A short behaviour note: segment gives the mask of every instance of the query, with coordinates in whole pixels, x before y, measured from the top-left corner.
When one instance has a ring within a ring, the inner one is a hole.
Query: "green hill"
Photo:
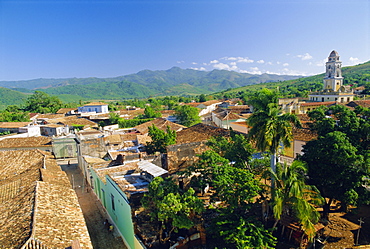
[[[13,90],[6,88],[0,87],[0,110],[4,109],[9,105],[21,105],[27,97],[27,95],[23,93]]]
[[[255,91],[259,90],[263,88],[277,89],[286,97],[306,97],[310,91],[315,91],[323,89],[323,82],[324,74],[319,74],[313,76],[290,80],[273,82],[264,83],[251,85],[237,88],[230,89],[217,93],[220,95],[227,95],[236,96],[238,93]],[[344,78],[344,85],[352,85],[353,87],[363,85],[370,81],[370,60],[368,62],[354,66],[344,67],[342,69],[342,74]]]
[[[159,71],[144,70],[134,74],[112,78],[84,78],[80,79],[76,78],[66,79],[38,79],[26,81],[1,81],[0,86],[11,88],[26,88],[21,90],[23,92],[27,91],[25,89],[41,90],[53,95],[63,95],[62,100],[71,100],[75,101],[87,99],[101,99],[118,100],[126,98],[143,98],[151,96],[182,95],[205,94],[237,87],[266,82],[299,78],[299,76],[285,76],[269,74],[257,75],[240,73],[224,70],[214,70],[209,72],[190,69],[183,69],[176,67],[167,70],[157,70]]]

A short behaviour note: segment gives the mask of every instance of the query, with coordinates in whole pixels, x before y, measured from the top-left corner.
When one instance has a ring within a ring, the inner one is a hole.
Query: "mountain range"
[[[267,82],[282,81],[299,78],[300,76],[281,75],[267,74],[257,75],[224,70],[203,71],[199,71],[191,69],[182,69],[178,67],[174,67],[168,70],[160,70],[154,71],[148,70],[144,70],[137,73],[128,75],[111,78],[94,78],[96,77],[84,78],[48,79],[38,79],[18,81],[0,81],[0,86],[24,93],[31,93],[35,90],[41,90],[51,95],[58,95],[61,100],[68,102],[82,100],[119,100],[127,98],[146,98],[152,96],[191,95],[206,94],[249,85],[263,83]]]

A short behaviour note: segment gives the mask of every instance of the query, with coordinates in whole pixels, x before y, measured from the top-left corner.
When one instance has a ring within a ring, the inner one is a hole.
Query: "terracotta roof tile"
[[[76,116],[70,116],[66,117],[53,119],[50,119],[46,122],[56,124],[61,124],[70,126],[77,125],[83,125],[86,127],[96,127],[98,126],[97,123],[96,123],[85,118],[80,118]]]
[[[336,101],[329,101],[327,102],[309,102],[299,104],[302,106],[327,106],[331,105],[336,104]]]
[[[186,129],[177,132],[177,135],[176,144],[181,144],[195,142],[199,142],[204,141],[209,139],[213,136],[229,136],[229,131],[225,129],[211,126],[200,123],[200,124],[195,125]]]
[[[65,116],[64,114],[38,114],[36,118],[39,119],[52,119],[61,118]]]
[[[150,126],[154,125],[153,124],[158,128],[164,131],[167,129],[167,126],[170,126],[170,129],[173,130],[178,131],[182,129],[186,128],[186,127],[172,122],[162,118],[158,118],[151,121],[146,122],[135,127],[141,134],[147,134]]]
[[[28,249],[32,244],[36,246],[31,248],[65,248],[71,246],[71,239],[77,239],[83,248],[92,248],[84,219],[75,192],[71,189],[67,176],[51,158],[50,153],[45,153],[38,150],[18,150],[14,151],[0,151],[0,248],[20,248],[24,243]]]
[[[62,108],[60,109],[55,113],[60,114],[65,114],[71,111],[76,111],[77,113],[78,108]]]
[[[16,128],[28,126],[28,125],[32,123],[30,122],[0,122],[0,128]]]
[[[86,106],[90,106],[105,105],[109,105],[107,103],[99,102],[93,102],[83,105]]]
[[[26,148],[45,147],[49,147],[53,146],[51,144],[52,138],[48,137],[41,136],[37,137],[33,137],[15,138],[5,138],[7,139],[0,140],[0,148]]]

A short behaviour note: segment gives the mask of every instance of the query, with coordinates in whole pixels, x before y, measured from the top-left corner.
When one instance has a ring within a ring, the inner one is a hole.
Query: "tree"
[[[319,205],[323,204],[324,201],[316,187],[305,184],[304,174],[307,173],[307,167],[300,161],[295,160],[291,166],[283,165],[276,173],[272,172],[276,181],[276,185],[272,190],[272,204],[274,216],[276,220],[274,227],[280,219],[282,214],[285,214],[291,216],[296,217],[301,225],[303,230],[310,240],[314,238],[316,231],[314,225],[318,222],[320,215],[312,204]]]
[[[143,196],[142,203],[145,209],[149,211],[151,218],[154,224],[158,224],[158,237],[160,242],[163,243],[169,240],[173,231],[183,228],[189,229],[194,226],[195,216],[203,211],[203,202],[193,194],[196,194],[192,188],[183,193],[180,190],[171,178],[164,179],[159,177],[157,177],[150,183],[148,192]]]
[[[198,108],[187,105],[180,105],[182,106],[178,106],[175,111],[175,115],[179,121],[179,123],[183,125],[188,127],[192,126],[201,122],[199,115],[199,111]]]
[[[229,138],[223,136],[213,137],[207,142],[207,145],[223,157],[234,163],[234,166],[239,168],[243,168],[243,169],[247,168],[247,163],[251,160],[254,150],[252,146],[243,134],[237,134],[231,130]]]
[[[225,241],[235,244],[237,248],[244,249],[264,248],[266,249],[271,248],[275,248],[276,242],[276,238],[272,235],[270,231],[265,228],[261,222],[257,221],[254,217],[248,216],[244,213],[239,213],[229,209],[227,209],[222,211],[214,220],[214,230],[217,235],[223,237]]]
[[[203,94],[202,93],[199,97],[199,102],[206,102],[207,100],[205,95]]]
[[[328,198],[324,205],[324,217],[328,219],[328,214],[330,209],[330,205],[334,199],[343,201],[343,204],[348,203],[356,203],[357,199],[346,199],[346,197],[356,197],[356,195],[350,194],[357,190],[361,185],[361,181],[364,174],[369,172],[368,165],[364,165],[363,156],[357,154],[357,149],[350,142],[347,136],[343,132],[335,131],[319,137],[317,140],[308,141],[303,147],[304,154],[300,158],[307,163],[308,167],[309,184],[314,185],[319,189],[323,197]]]
[[[146,119],[149,118],[160,118],[162,116],[160,112],[159,111],[155,111],[151,106],[146,106],[144,112],[144,114],[142,118]]]
[[[35,93],[26,99],[25,111],[39,113],[54,113],[58,110],[63,107],[63,104],[58,97],[54,96],[49,96],[47,93],[39,91],[35,91]]]
[[[109,124],[118,124],[121,118],[120,118],[119,114],[115,113],[109,113]]]
[[[292,130],[293,126],[300,127],[300,122],[294,114],[285,113],[287,114],[282,114],[277,104],[277,93],[266,89],[265,89],[249,100],[248,104],[253,106],[254,111],[247,121],[247,124],[252,127],[248,134],[251,140],[254,142],[257,149],[262,152],[269,151],[271,155],[271,168],[273,172],[276,172],[276,156],[278,148],[281,144],[285,147],[290,147],[293,136]],[[276,102],[270,102],[271,100]]]
[[[168,146],[176,143],[176,131],[171,130],[169,126],[167,126],[166,132],[161,130],[158,128],[153,124],[149,129],[149,136],[151,137],[152,141],[148,143],[147,142],[146,149],[148,154],[152,154],[158,151],[161,153],[166,153],[166,147]]]

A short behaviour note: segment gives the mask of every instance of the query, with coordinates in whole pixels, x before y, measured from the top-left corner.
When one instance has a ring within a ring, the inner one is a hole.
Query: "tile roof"
[[[0,148],[26,148],[45,147],[51,147],[52,138],[48,137],[40,136],[39,137],[9,138],[5,138],[7,139],[0,140]]]
[[[225,129],[207,125],[201,123],[196,125],[195,125],[186,129],[180,130],[182,131],[177,132],[177,135],[176,144],[181,144],[195,142],[199,142],[207,140],[213,136],[229,136],[229,131]]]
[[[0,122],[0,128],[16,128],[28,126],[30,123],[31,125],[31,121],[29,122]]]
[[[311,129],[294,128],[293,129],[293,134],[294,140],[307,141],[305,142],[310,141],[317,138],[318,136],[316,132],[309,130]]]
[[[64,114],[39,114],[35,117],[38,119],[52,119],[61,118],[65,116]]]
[[[67,116],[69,117],[65,117],[53,119],[50,119],[46,122],[56,124],[61,124],[70,126],[77,125],[83,125],[86,127],[97,127],[98,125],[98,124],[85,118],[80,118],[76,116]]]
[[[83,105],[86,106],[90,106],[105,105],[109,105],[107,103],[99,102],[93,102]]]
[[[78,108],[61,108],[55,113],[60,114],[65,114],[71,111],[76,111],[77,113]]]
[[[336,104],[336,101],[329,101],[327,102],[309,102],[299,104],[302,106],[327,106],[331,105]]]
[[[155,126],[161,130],[166,131],[168,125],[172,131],[173,130],[178,131],[182,129],[186,128],[186,127],[172,122],[167,120],[163,118],[158,118],[151,121],[146,122],[134,127],[142,134],[147,134],[149,130],[149,126],[150,127],[154,124]]]
[[[43,242],[48,246],[52,248],[68,248],[73,240],[78,239],[82,248],[92,248],[91,242],[84,218],[76,195],[73,189],[66,187],[62,187],[57,185],[39,181],[36,188],[36,197],[33,232],[32,232],[34,237]]]
[[[370,106],[370,100],[355,100],[350,102],[346,105],[352,107],[361,106],[367,108],[369,108]]]
[[[75,192],[71,189],[67,175],[60,168],[52,158],[51,160],[51,154],[43,152],[39,150],[18,150],[14,151],[0,151],[0,248],[20,248],[23,244],[27,248],[65,248],[71,246],[71,240],[78,240],[83,248],[92,248],[89,236],[83,216]]]

